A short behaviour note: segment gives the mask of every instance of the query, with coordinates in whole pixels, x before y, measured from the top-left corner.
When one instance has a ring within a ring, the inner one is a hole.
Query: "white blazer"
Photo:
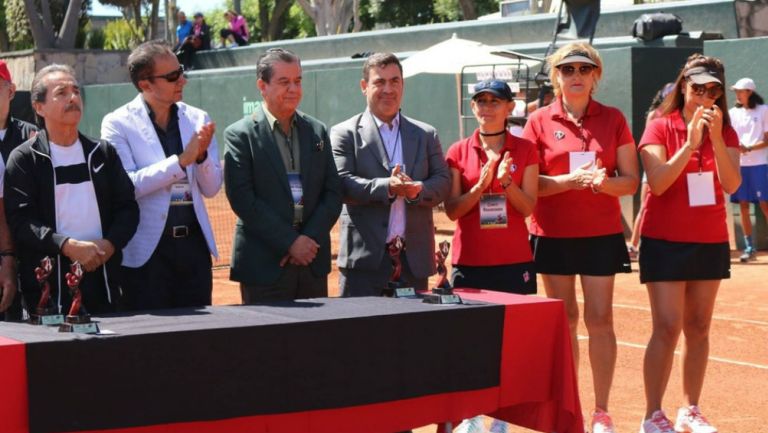
[[[116,147],[124,167],[134,184],[136,197],[140,210],[140,221],[135,235],[123,250],[123,266],[138,268],[147,262],[157,247],[167,220],[172,184],[186,176],[191,188],[194,210],[210,251],[214,256],[219,257],[203,197],[214,197],[220,189],[223,181],[221,161],[219,160],[217,143],[214,137],[208,149],[208,158],[201,164],[191,164],[183,170],[176,155],[166,157],[156,132],[153,126],[145,103],[140,93],[131,101],[105,116],[101,126],[101,137]],[[206,112],[181,102],[178,106],[179,129],[183,148],[191,139],[192,135],[211,119]]]

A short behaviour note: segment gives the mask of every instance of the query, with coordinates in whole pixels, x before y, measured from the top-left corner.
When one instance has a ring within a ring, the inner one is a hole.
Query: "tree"
[[[350,24],[352,23],[351,31],[356,32],[362,28],[362,23],[360,19],[360,0],[297,0],[299,4],[307,15],[314,21],[317,35],[322,36],[336,34],[347,33],[350,29]]]
[[[263,42],[276,40],[280,39],[285,28],[286,24],[286,16],[291,6],[292,0],[275,0],[271,2],[264,0],[258,2],[259,13],[260,33],[260,40]]]
[[[83,31],[88,22],[87,10],[90,6],[90,0],[76,0],[71,1],[63,0],[4,0],[0,2],[3,6],[4,20],[3,27],[7,36],[8,46],[2,45],[2,49],[50,48],[71,49],[83,44],[84,38]]]
[[[101,0],[101,3],[115,6],[119,8],[124,17],[129,23],[134,36],[134,40],[139,41],[143,41],[157,39],[159,36],[157,29],[159,5],[159,0]],[[147,15],[148,19],[144,20],[143,15]]]

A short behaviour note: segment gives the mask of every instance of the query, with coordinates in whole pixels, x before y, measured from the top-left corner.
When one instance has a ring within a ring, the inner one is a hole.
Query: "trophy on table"
[[[41,293],[39,301],[34,312],[30,316],[30,323],[37,325],[61,325],[64,321],[64,317],[59,312],[57,307],[53,305],[51,298],[51,287],[48,279],[53,271],[54,261],[52,258],[46,256],[40,261],[40,265],[34,269],[36,279],[41,289]]]
[[[397,235],[394,239],[387,244],[387,251],[392,261],[393,269],[389,282],[387,284],[387,288],[382,292],[384,296],[400,298],[405,297],[416,297],[415,289],[412,287],[404,287],[404,283],[401,278],[402,268],[402,263],[400,255],[405,248],[405,243],[404,239]]]
[[[448,256],[450,249],[450,242],[443,241],[439,244],[438,249],[435,253],[435,257],[438,279],[436,287],[432,289],[431,293],[424,295],[424,302],[436,304],[458,304],[462,303],[461,298],[457,295],[453,293],[453,289],[447,277],[447,268],[445,262]]]
[[[81,281],[83,276],[83,270],[81,264],[76,261],[70,265],[70,271],[65,275],[66,283],[69,288],[72,299],[70,309],[67,315],[64,323],[60,325],[59,332],[73,332],[91,334],[99,333],[99,329],[96,323],[91,321],[90,315],[88,315],[82,303],[82,292],[79,287]]]

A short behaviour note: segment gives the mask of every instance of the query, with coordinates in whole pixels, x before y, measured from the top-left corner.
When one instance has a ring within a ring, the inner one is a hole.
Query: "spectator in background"
[[[224,180],[215,136],[215,126],[206,112],[181,102],[186,81],[180,64],[168,45],[161,41],[150,41],[137,46],[128,57],[128,68],[131,79],[139,94],[131,101],[105,116],[101,126],[101,136],[115,146],[134,185],[140,210],[140,222],[136,234],[124,249],[123,270],[126,283],[124,290],[125,309],[138,310],[201,306],[211,304],[212,285],[211,254],[218,256],[211,225],[203,198],[217,195]]]
[[[742,183],[739,188],[731,197],[731,202],[739,204],[742,227],[745,245],[744,253],[740,257],[740,262],[746,262],[755,259],[756,250],[753,244],[752,233],[752,225],[750,215],[750,202],[756,203],[762,211],[764,216],[768,219],[768,106],[763,105],[763,99],[756,91],[756,86],[753,80],[749,78],[741,78],[731,88],[735,92],[737,101],[734,107],[729,110],[732,125],[739,137],[741,155],[740,160]]]
[[[635,217],[629,245],[627,246],[629,255],[631,260],[637,260],[640,237],[640,227],[645,210],[645,204],[650,190],[648,186],[647,173],[644,172],[641,180],[640,199],[640,204],[639,209]],[[674,83],[667,83],[655,94],[650,105],[646,115],[646,128],[652,119],[662,116],[659,107],[664,99],[674,88]]]
[[[198,12],[194,16],[195,20],[190,35],[185,38],[178,50],[175,51],[179,62],[184,66],[185,70],[192,70],[194,67],[194,57],[197,51],[204,50],[209,50],[211,41],[210,36],[210,27],[206,24],[205,19],[202,13]]]
[[[192,23],[188,21],[184,12],[180,10],[177,15],[178,20],[178,24],[176,30],[176,43],[174,47],[174,51],[177,51],[185,40],[190,34],[192,30]]]
[[[229,22],[229,28],[221,29],[220,34],[222,47],[240,46],[245,46],[249,44],[249,32],[246,20],[242,15],[238,15],[234,10],[227,10],[224,14],[225,19]]]
[[[10,106],[16,91],[16,87],[12,80],[10,72],[5,62],[0,59],[0,152],[2,156],[0,160],[0,313],[0,321],[22,320],[21,296],[17,296],[17,285],[16,260],[12,238],[8,227],[4,210],[3,191],[3,179],[6,165],[11,151],[35,135],[37,128],[32,124],[13,118],[10,114]]]

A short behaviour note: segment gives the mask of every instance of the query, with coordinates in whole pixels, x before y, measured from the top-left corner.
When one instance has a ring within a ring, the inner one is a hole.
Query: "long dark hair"
[[[756,106],[764,104],[764,100],[756,91],[752,91],[748,99],[747,104],[747,108],[754,109]],[[743,106],[738,100],[735,104],[735,108],[742,108]]]
[[[716,72],[717,76],[721,83],[726,83],[723,63],[720,59],[698,53],[694,53],[689,57],[674,82],[674,89],[669,93],[660,106],[661,113],[665,116],[677,111],[682,110],[685,104],[684,87],[686,84],[685,72],[694,67],[705,67]],[[730,118],[728,113],[726,97],[726,92],[724,92],[715,102],[722,112],[724,125],[730,125]]]

